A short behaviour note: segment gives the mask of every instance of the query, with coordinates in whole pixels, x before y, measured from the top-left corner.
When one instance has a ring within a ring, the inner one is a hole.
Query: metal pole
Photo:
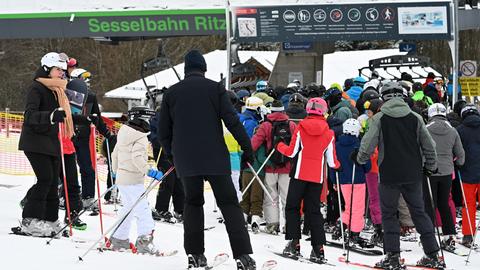
[[[451,20],[454,33],[453,36],[453,40],[449,42],[452,58],[452,75],[453,79],[452,100],[452,107],[457,100],[458,84],[458,77],[459,47],[459,41],[460,35],[459,37],[458,16],[458,0],[453,0],[453,5],[451,15],[452,19]]]
[[[225,75],[225,86],[226,90],[231,90],[231,38],[231,30],[230,9],[230,5],[229,0],[227,0],[226,3],[225,13],[226,19],[226,43],[227,49],[226,47],[227,55],[227,69]]]

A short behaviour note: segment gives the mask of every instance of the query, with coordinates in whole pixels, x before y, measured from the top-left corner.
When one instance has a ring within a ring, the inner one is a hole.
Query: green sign
[[[224,35],[226,30],[225,11],[221,9],[209,10],[189,10],[145,11],[105,12],[54,13],[38,14],[6,14],[0,15],[0,38],[30,38],[53,37],[82,37],[103,36],[112,37],[119,36],[123,37],[136,36],[187,36],[210,35]]]

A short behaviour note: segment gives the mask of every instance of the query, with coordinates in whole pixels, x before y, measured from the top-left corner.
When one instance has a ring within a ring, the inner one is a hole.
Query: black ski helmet
[[[461,111],[461,115],[462,119],[464,119],[468,116],[471,115],[479,115],[479,112],[477,108],[474,104],[466,104],[464,108]]]
[[[128,122],[127,124],[132,127],[143,132],[149,132],[150,130],[150,124],[149,122],[151,117],[155,115],[155,111],[146,106],[136,106],[131,108],[128,112]]]

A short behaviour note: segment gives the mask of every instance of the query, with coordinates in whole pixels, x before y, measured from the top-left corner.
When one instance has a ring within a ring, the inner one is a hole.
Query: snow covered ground
[[[18,203],[34,180],[34,176],[13,176],[0,174],[0,239],[1,269],[107,269],[125,270],[140,269],[144,270],[155,269],[186,269],[187,258],[183,250],[183,229],[180,225],[156,224],[155,239],[155,244],[165,250],[172,250],[176,249],[180,252],[176,256],[160,258],[124,253],[105,252],[101,254],[94,250],[79,263],[77,258],[100,236],[99,223],[99,217],[84,216],[83,220],[87,222],[89,227],[87,231],[74,231],[74,238],[90,240],[86,243],[76,243],[66,238],[55,240],[47,247],[45,239],[10,235],[10,228],[18,225],[18,221],[21,217],[21,210]],[[337,261],[342,252],[340,249],[325,247],[326,256],[330,263],[335,263],[336,267],[331,266],[300,263],[273,255],[265,248],[266,244],[272,245],[281,251],[286,243],[283,236],[273,236],[260,233],[251,237],[254,252],[253,256],[260,267],[265,260],[274,259],[279,263],[277,269],[342,269],[362,269],[355,266],[348,266]],[[215,226],[215,228],[205,232],[206,256],[211,260],[217,253],[225,252],[231,255],[227,235],[223,224],[217,223],[218,213],[213,213],[213,193],[207,189],[205,193],[205,206],[206,222],[205,226]],[[476,270],[480,269],[480,260],[479,253],[473,251],[470,264],[465,266],[464,258],[449,253],[445,254],[448,267],[453,269]],[[402,254],[408,263],[413,263],[423,255],[418,243],[402,243],[402,248],[412,249],[412,252],[406,252]],[[104,227],[108,229],[115,220],[115,212],[113,206],[103,206],[105,212],[104,219]],[[373,264],[382,257],[366,257],[351,252],[350,257],[352,261]],[[232,259],[215,269],[235,269],[235,263]],[[307,257],[310,253],[310,244],[302,240],[302,253]],[[150,202],[154,204],[154,191],[149,198]]]

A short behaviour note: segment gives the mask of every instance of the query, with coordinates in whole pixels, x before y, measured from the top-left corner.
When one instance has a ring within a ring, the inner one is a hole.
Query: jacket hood
[[[299,123],[299,127],[306,133],[313,136],[318,136],[323,134],[330,129],[327,123],[327,122],[323,116],[309,115],[304,120]]]
[[[335,111],[341,107],[344,107],[349,108],[350,106],[350,102],[346,100],[343,100],[339,102],[339,103],[330,109],[333,111]]]
[[[452,126],[451,125],[446,119],[445,117],[437,116],[435,116],[428,122],[427,127],[428,131],[433,134],[440,135],[444,135],[448,134],[451,130]]]
[[[411,110],[407,103],[402,99],[397,97],[398,98],[393,98],[385,102],[382,106],[380,110],[385,114],[391,117],[398,118],[404,117],[409,114]]]
[[[356,144],[358,140],[358,138],[352,135],[345,134],[338,137],[338,143],[343,146],[350,146]]]
[[[466,127],[476,128],[480,127],[480,116],[476,115],[470,115],[465,118],[462,123],[464,124],[462,125],[468,126]]]
[[[289,119],[288,115],[282,112],[275,112],[267,115],[267,119],[270,121],[285,121]]]
[[[148,133],[144,133],[137,130],[127,125],[123,125],[119,132],[117,136],[117,143],[121,144],[126,145],[132,144],[134,142],[147,137]]]

